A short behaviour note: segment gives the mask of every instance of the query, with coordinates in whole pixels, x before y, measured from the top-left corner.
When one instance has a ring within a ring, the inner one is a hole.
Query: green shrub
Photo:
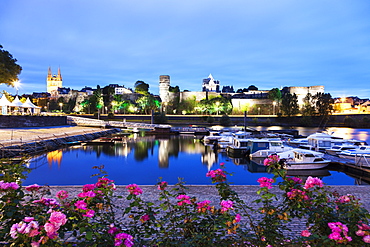
[[[109,114],[108,112],[108,119],[114,119],[115,116],[114,113],[110,112]]]
[[[156,112],[153,117],[154,123],[159,124],[163,123],[167,123],[168,122],[168,118],[164,112]]]
[[[228,115],[224,114],[220,119],[220,125],[225,126],[230,126],[231,122],[230,117]]]

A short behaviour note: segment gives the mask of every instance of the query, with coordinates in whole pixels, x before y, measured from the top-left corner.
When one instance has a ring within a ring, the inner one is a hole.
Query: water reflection
[[[262,176],[271,177],[264,166],[251,161],[245,158],[231,158],[221,151],[215,151],[209,146],[204,146],[201,141],[193,136],[170,136],[162,137],[133,135],[126,138],[121,142],[114,145],[96,145],[76,146],[42,155],[33,160],[29,167],[34,168],[24,185],[35,183],[54,185],[76,185],[95,182],[89,178],[94,173],[91,167],[104,164],[110,178],[115,180],[117,184],[127,184],[131,183],[144,184],[155,184],[160,176],[171,184],[176,183],[179,177],[184,178],[187,184],[211,184],[210,180],[204,176],[208,170],[220,168],[219,164],[224,162],[227,171],[234,174],[230,179],[233,184],[246,185],[256,185],[258,178]],[[329,170],[304,171],[299,174],[295,171],[291,175],[303,177],[312,176],[322,177],[325,183],[332,185],[351,185],[368,183],[363,175],[350,174],[346,171],[340,171],[329,168]],[[354,132],[354,136],[358,134]]]

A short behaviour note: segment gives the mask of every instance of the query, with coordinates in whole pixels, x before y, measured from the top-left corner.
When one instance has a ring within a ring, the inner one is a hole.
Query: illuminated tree
[[[303,116],[311,116],[315,115],[315,100],[311,94],[309,93],[307,93],[307,94],[303,100],[303,104],[302,109],[301,111]]]
[[[151,95],[147,95],[139,98],[136,102],[141,110],[143,112],[146,114],[150,114],[150,111],[153,110],[158,110],[160,107],[160,102],[155,98]]]
[[[19,80],[18,79],[18,75],[21,73],[22,67],[20,66],[16,63],[17,61],[8,51],[4,50],[2,45],[0,45],[0,84],[5,84],[8,86],[13,86],[14,88],[14,82]]]
[[[135,88],[135,92],[140,94],[147,95],[149,94],[149,84],[148,84],[143,81],[137,81],[134,86]]]

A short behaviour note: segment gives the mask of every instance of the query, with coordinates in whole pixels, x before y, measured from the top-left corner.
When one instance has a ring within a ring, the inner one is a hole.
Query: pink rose
[[[304,230],[301,232],[301,236],[305,237],[309,237],[311,235],[310,231],[306,230]]]
[[[84,210],[87,210],[87,203],[85,201],[81,200],[80,200],[78,201],[74,204],[78,209]]]
[[[95,215],[95,211],[90,209],[86,211],[85,214],[83,214],[84,217],[88,217],[91,218]]]
[[[57,192],[56,197],[60,199],[66,199],[68,196],[68,192],[64,190],[61,190]]]
[[[49,217],[49,222],[53,224],[58,228],[62,225],[64,225],[67,221],[66,215],[64,213],[56,211],[53,211],[51,214],[50,219]]]

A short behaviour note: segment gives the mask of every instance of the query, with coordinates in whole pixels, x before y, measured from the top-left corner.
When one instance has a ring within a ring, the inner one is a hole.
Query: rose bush
[[[352,195],[340,195],[324,185],[319,178],[308,177],[304,182],[301,178],[285,176],[284,161],[275,156],[271,156],[263,162],[274,176],[270,178],[263,177],[258,180],[260,188],[257,192],[259,198],[250,206],[240,198],[227,181],[228,174],[221,163],[221,169],[210,171],[205,175],[211,179],[218,191],[218,201],[204,200],[200,201],[187,193],[187,189],[182,181],[171,187],[167,182],[161,181],[157,184],[158,200],[146,201],[142,197],[143,191],[137,184],[126,185],[127,196],[115,195],[116,186],[113,181],[107,178],[102,167],[96,167],[100,170],[97,183],[84,185],[81,190],[75,197],[71,197],[67,191],[61,190],[52,196],[47,186],[32,185],[23,187],[19,181],[25,176],[22,166],[6,166],[3,161],[1,167],[4,175],[0,177],[0,238],[4,243],[13,246],[186,246],[345,246],[364,246],[370,242],[369,212],[362,207],[359,199]],[[279,189],[279,193],[271,192],[274,187]],[[297,229],[295,222],[300,222],[301,229]]]

